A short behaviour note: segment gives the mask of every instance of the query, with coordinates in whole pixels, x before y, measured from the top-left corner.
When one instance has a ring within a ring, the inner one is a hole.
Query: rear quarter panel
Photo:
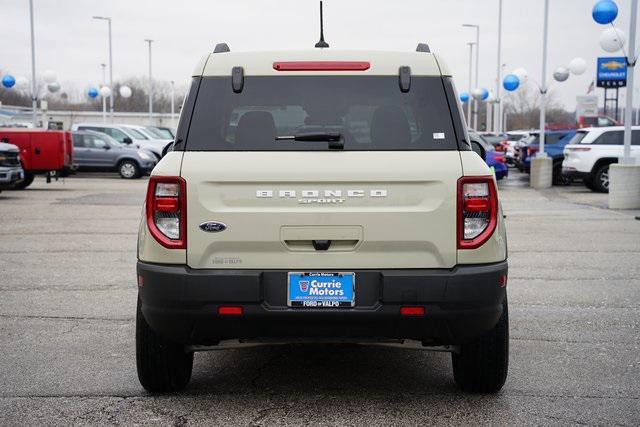
[[[457,258],[458,264],[474,264],[493,263],[503,261],[507,258],[507,241],[506,230],[501,203],[499,203],[498,220],[496,229],[493,234],[486,243],[476,249],[466,249],[457,251]],[[461,151],[460,154],[464,176],[487,176],[491,173],[484,161],[474,152],[470,151]],[[498,198],[500,196],[498,189]]]
[[[138,240],[138,260],[152,263],[173,264],[186,264],[186,250],[182,249],[168,249],[159,244],[151,235],[147,226],[145,210],[146,206],[144,204],[141,211],[141,220],[139,225]],[[152,175],[163,176],[179,176],[183,156],[183,152],[174,151],[167,154],[156,166],[152,172]]]

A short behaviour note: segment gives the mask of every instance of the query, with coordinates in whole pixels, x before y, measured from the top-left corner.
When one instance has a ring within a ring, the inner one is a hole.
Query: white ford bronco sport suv
[[[152,171],[138,241],[138,297],[136,335],[138,375],[142,385],[152,393],[184,389],[190,379],[195,351],[262,343],[285,342],[328,342],[385,343],[451,351],[455,381],[464,391],[497,392],[505,382],[508,367],[507,240],[494,177],[480,156],[471,149],[450,73],[442,61],[422,44],[413,52],[342,51],[325,49],[302,51],[233,53],[222,43],[196,67],[181,113],[175,144]]]

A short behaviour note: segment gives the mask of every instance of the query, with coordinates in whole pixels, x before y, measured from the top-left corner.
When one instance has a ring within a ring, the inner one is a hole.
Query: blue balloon
[[[513,91],[517,90],[520,84],[520,80],[519,79],[516,75],[512,74],[509,74],[504,77],[503,82],[503,86],[505,90],[510,92]]]
[[[595,21],[599,24],[605,25],[609,24],[615,20],[617,16],[618,12],[618,8],[616,4],[613,0],[599,0],[594,6],[592,10],[592,16]]]
[[[464,103],[468,102],[470,98],[470,96],[468,92],[461,92],[459,96],[461,102]]]
[[[11,88],[15,85],[16,81],[14,77],[10,75],[5,75],[2,79],[2,85],[6,88]]]
[[[486,100],[489,96],[489,92],[486,88],[482,88],[482,96],[481,100]]]
[[[90,88],[87,93],[90,98],[96,98],[99,94],[98,90],[95,88]]]

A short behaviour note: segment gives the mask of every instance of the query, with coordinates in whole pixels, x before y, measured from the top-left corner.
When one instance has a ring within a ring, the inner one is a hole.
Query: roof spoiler
[[[430,53],[431,52],[428,44],[424,43],[418,43],[417,47],[416,48],[416,52]]]

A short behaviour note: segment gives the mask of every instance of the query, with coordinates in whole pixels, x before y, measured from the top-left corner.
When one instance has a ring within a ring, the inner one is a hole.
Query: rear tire
[[[593,175],[592,183],[593,187],[593,191],[604,193],[608,193],[609,181],[609,168],[610,164],[600,165]]]
[[[141,384],[146,390],[153,393],[174,392],[184,389],[190,381],[193,364],[193,352],[186,352],[184,346],[178,345],[168,341],[153,331],[147,323],[141,311],[141,302],[138,297],[136,321],[136,357],[138,377]]]
[[[33,183],[35,176],[34,174],[25,171],[24,175],[24,179],[13,187],[16,190],[21,190],[26,188]]]
[[[141,173],[140,168],[136,162],[132,160],[124,160],[118,164],[118,171],[120,175],[123,179],[136,179],[140,177]]]
[[[482,393],[496,393],[502,388],[506,380],[508,371],[509,339],[508,306],[506,298],[503,304],[503,312],[495,327],[474,342],[461,345],[459,353],[452,353],[452,362],[455,383],[464,391]]]

